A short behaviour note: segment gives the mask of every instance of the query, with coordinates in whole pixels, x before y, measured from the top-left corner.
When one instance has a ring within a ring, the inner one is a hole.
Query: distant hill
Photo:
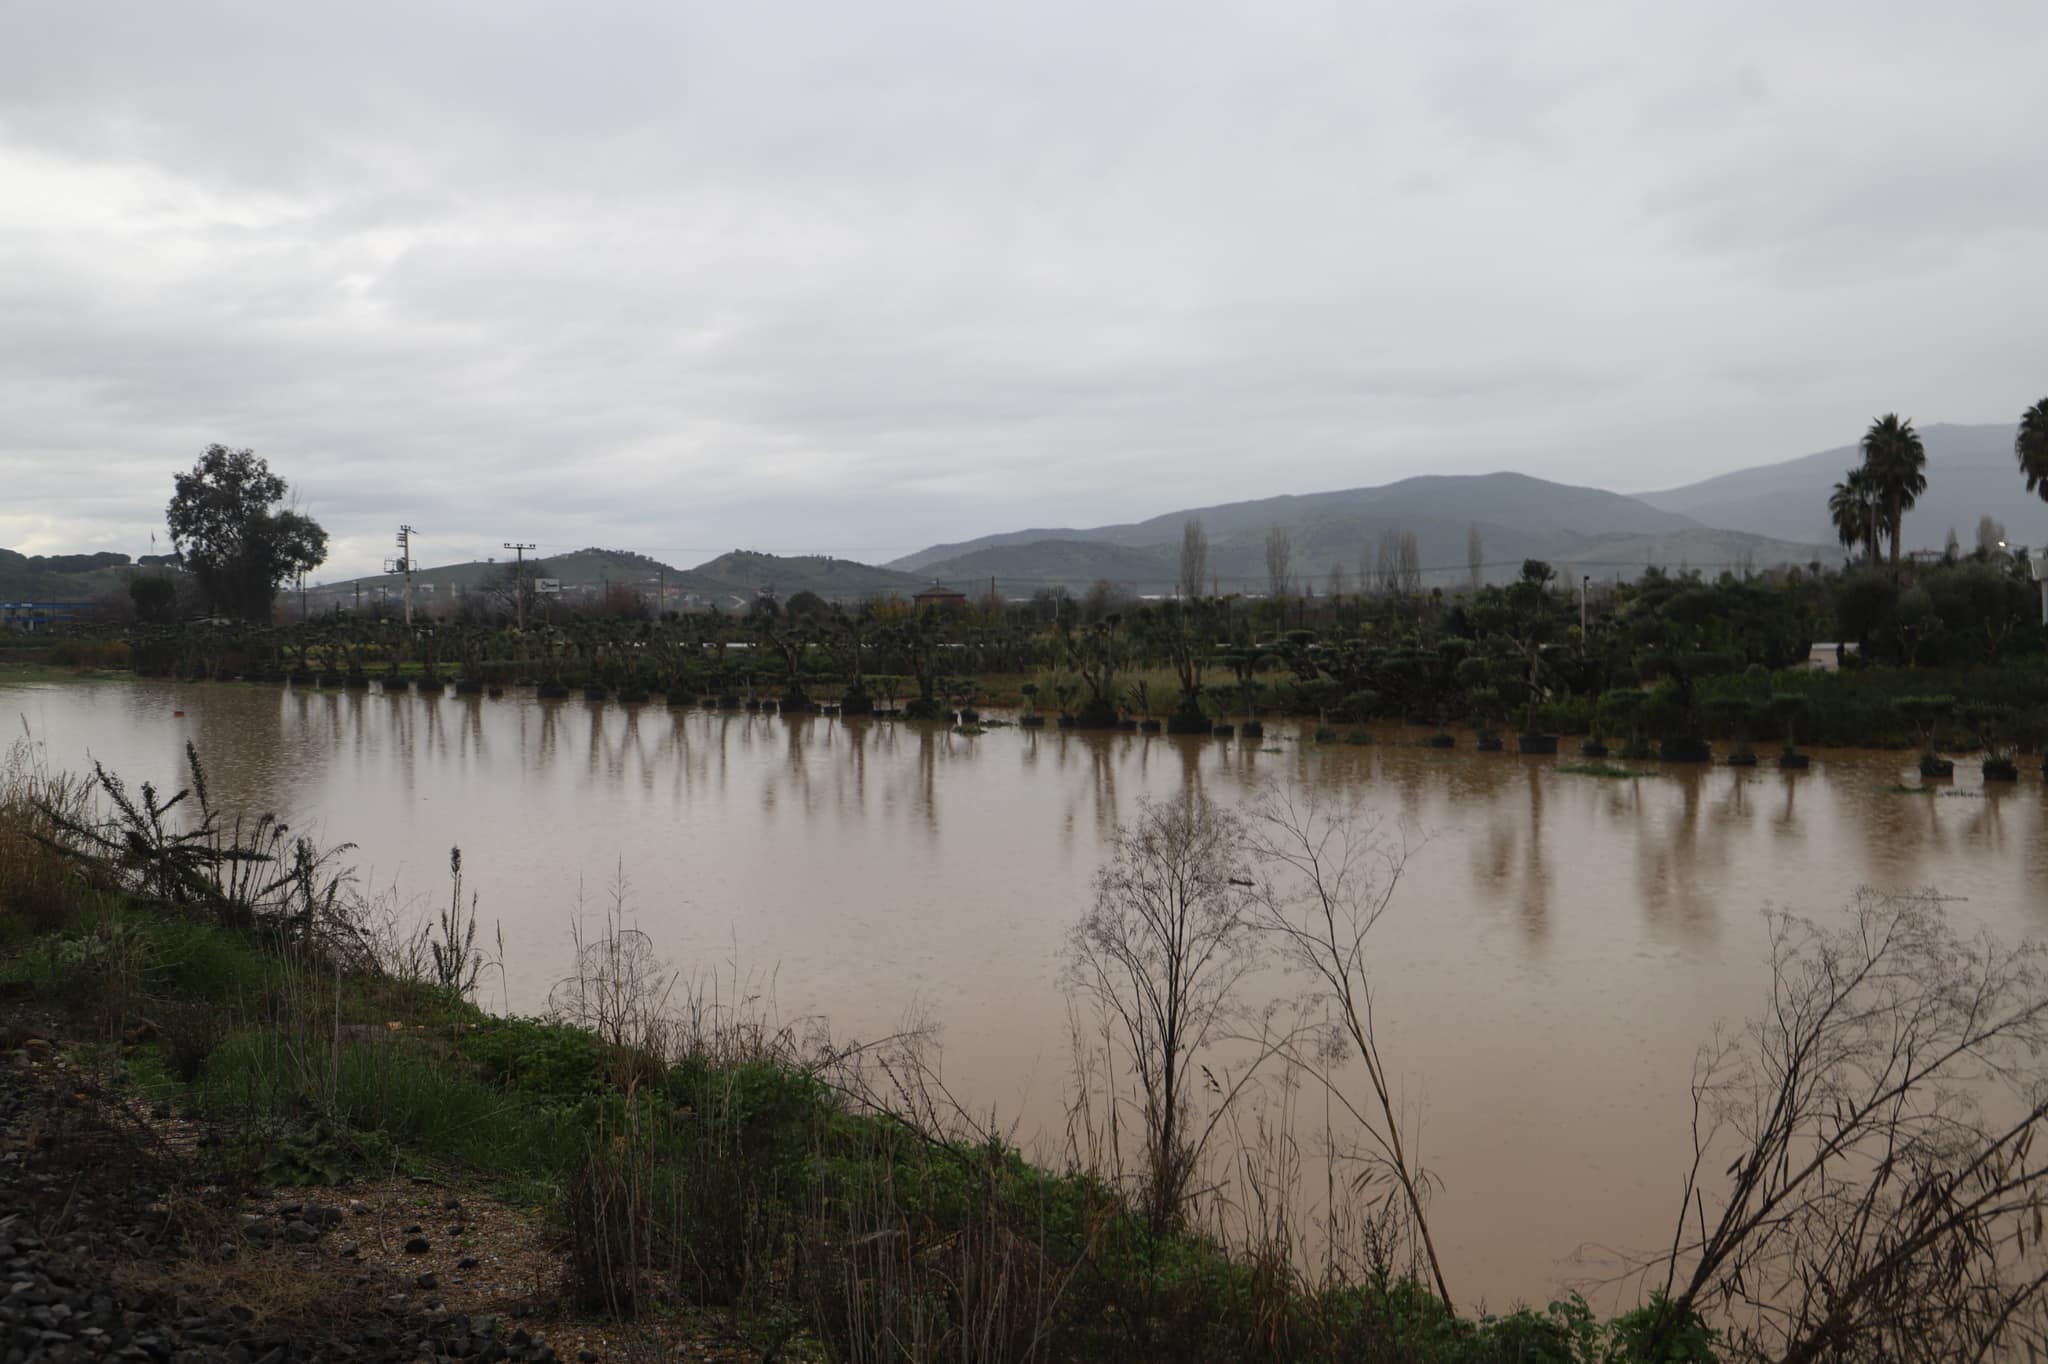
[[[0,601],[90,601],[108,593],[126,590],[130,561],[128,555],[112,552],[73,555],[29,556],[0,548]]]
[[[1751,562],[1758,567],[1838,557],[1824,541],[1798,542],[1718,531],[1682,514],[1618,494],[1510,473],[1471,476],[1420,476],[1377,487],[1268,498],[1171,512],[1145,520],[1084,529],[1017,531],[926,549],[890,564],[961,585],[994,576],[1007,596],[1042,586],[1080,588],[1102,578],[1146,592],[1166,592],[1175,582],[1183,524],[1198,515],[1208,535],[1210,578],[1226,591],[1262,591],[1268,581],[1264,550],[1269,529],[1277,524],[1290,535],[1295,579],[1325,591],[1334,567],[1355,585],[1384,532],[1414,534],[1425,586],[1452,585],[1469,579],[1468,535],[1475,525],[1481,534],[1484,577],[1494,581],[1513,576],[1525,558],[1539,558],[1601,576],[1629,573],[1647,563],[1715,570]]]
[[[909,595],[930,584],[927,578],[848,560],[821,556],[783,556],[735,550],[689,570],[683,577],[715,589],[750,596],[771,587],[782,600],[806,590],[828,600],[853,601],[891,592]]]
[[[1903,522],[1906,549],[1941,549],[1948,530],[1954,527],[1965,548],[1971,547],[1978,519],[1987,513],[2003,522],[2013,543],[2048,545],[2048,503],[2027,494],[2012,450],[2017,426],[1933,424],[1919,429],[1928,454],[1928,491]],[[1826,505],[1830,489],[1862,458],[1858,446],[1847,445],[1786,461],[1746,469],[1669,490],[1639,495],[1642,502],[1713,526],[1794,540],[1834,541]]]
[[[1516,527],[1524,533],[1629,531],[1647,533],[1688,528],[1700,523],[1613,492],[1555,483],[1516,473],[1505,472],[1483,475],[1425,475],[1377,486],[1301,495],[1287,495],[1173,511],[1141,521],[1079,529],[1032,529],[993,535],[954,544],[934,546],[890,563],[887,567],[914,572],[994,545],[1076,541],[1130,546],[1177,545],[1186,519],[1200,515],[1212,544],[1265,535],[1276,524],[1295,534],[1314,529],[1322,541],[1340,537],[1346,528],[1440,522],[1459,526],[1458,554],[1462,564],[1464,527],[1473,521]]]
[[[742,604],[769,587],[783,598],[808,590],[828,600],[853,601],[891,591],[911,593],[928,584],[929,579],[846,560],[817,556],[781,556],[736,550],[691,569],[681,569],[648,556],[628,551],[588,548],[564,554],[537,556],[547,577],[559,580],[565,588],[596,589],[609,583],[651,588],[660,583],[724,607]],[[512,560],[499,559],[420,567],[414,572],[415,585],[427,584],[444,591],[449,584],[466,591],[506,571]],[[395,593],[404,586],[401,575],[379,574],[322,585],[321,593],[346,596],[360,586],[365,594],[381,589]]]
[[[558,579],[570,587],[600,586],[607,581],[637,581],[641,576],[652,578],[664,572],[674,578],[680,571],[650,557],[626,551],[587,548],[560,555],[528,556],[529,562],[537,558],[545,565],[546,576]],[[514,561],[510,558],[415,567],[414,584],[454,585],[468,590],[506,571]],[[404,585],[402,574],[378,574],[319,585],[322,591],[351,591],[359,584],[367,592],[374,588],[399,589]]]

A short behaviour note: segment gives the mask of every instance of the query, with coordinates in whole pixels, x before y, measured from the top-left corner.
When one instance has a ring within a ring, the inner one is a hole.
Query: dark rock
[[[404,1251],[409,1254],[424,1254],[431,1250],[431,1244],[424,1236],[412,1236],[404,1244]]]

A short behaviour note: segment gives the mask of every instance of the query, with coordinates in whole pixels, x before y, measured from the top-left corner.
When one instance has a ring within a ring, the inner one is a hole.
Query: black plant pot
[[[1738,752],[1730,753],[1725,760],[1726,765],[1737,767],[1754,767],[1758,765],[1758,755],[1753,752]]]
[[[687,706],[696,701],[697,695],[693,691],[685,689],[671,689],[666,692],[665,698],[668,705],[672,707]]]
[[[1165,723],[1166,733],[1173,735],[1207,734],[1211,731],[1212,723],[1202,711],[1197,708],[1178,710],[1169,715]]]
[[[589,701],[600,702],[606,700],[609,694],[609,688],[602,684],[588,684],[582,690],[583,698]]]
[[[1938,779],[1953,778],[1954,762],[1932,754],[1922,755],[1918,765],[1920,775],[1924,778]]]
[[[544,681],[536,685],[536,693],[539,698],[545,700],[553,700],[566,699],[570,694],[569,688],[564,683]]]
[[[789,691],[780,698],[780,709],[784,714],[799,713],[810,713],[817,708],[806,693],[798,691]]]
[[[481,695],[485,689],[485,685],[481,680],[463,679],[457,681],[454,688],[455,694],[459,696]]]
[[[371,687],[371,679],[367,674],[355,673],[346,676],[343,682],[344,689],[366,691]]]
[[[1982,777],[1985,782],[2016,782],[2019,778],[2019,769],[2016,761],[2006,758],[1986,758],[1982,764]]]
[[[395,693],[410,690],[410,680],[402,676],[389,675],[380,679],[383,690],[390,693]]]
[[[1239,727],[1240,735],[1247,739],[1264,738],[1264,733],[1263,723],[1256,720],[1248,720]]]
[[[416,684],[417,688],[420,692],[438,694],[444,692],[447,684],[444,678],[430,676],[419,679]]]
[[[1781,770],[1794,771],[1805,771],[1810,767],[1810,758],[1807,754],[1789,751],[1779,754],[1778,765]]]
[[[492,685],[488,687],[487,695],[493,699],[501,699],[504,695],[504,687],[501,685]]]
[[[1033,729],[1045,727],[1045,718],[1042,714],[1032,713],[1020,716],[1017,722],[1019,727]]]
[[[1061,729],[1075,729],[1078,723],[1076,717],[1068,715],[1057,716],[1057,727]]]
[[[1609,755],[1609,749],[1607,745],[1596,740],[1586,740],[1580,746],[1580,755],[1592,759],[1606,759]]]
[[[1482,735],[1476,741],[1475,748],[1481,752],[1499,752],[1504,750],[1504,742],[1500,737],[1492,735]]]
[[[1518,752],[1524,755],[1553,756],[1557,754],[1559,745],[1558,735],[1524,733],[1518,737]]]
[[[1212,728],[1211,733],[1213,737],[1226,739],[1234,737],[1234,726],[1228,723],[1217,723]]]
[[[1454,735],[1447,733],[1439,733],[1429,736],[1424,742],[1426,746],[1433,749],[1450,749],[1455,747],[1456,740]]]
[[[872,713],[875,707],[871,696],[863,691],[850,689],[842,695],[839,704],[840,713],[847,716],[864,715]]]
[[[1115,707],[1106,701],[1092,699],[1083,705],[1076,718],[1078,726],[1085,729],[1112,729],[1117,727],[1119,719]]]
[[[1119,731],[1128,732],[1137,732],[1140,723],[1134,718],[1125,718],[1120,720],[1117,727]]]
[[[717,699],[716,705],[722,709],[738,709],[742,704],[740,698],[736,695],[730,694],[722,694]]]
[[[964,725],[972,725],[979,724],[981,719],[980,713],[972,708],[963,708],[957,714],[957,723]]]
[[[743,709],[750,712],[759,712],[762,708],[762,702],[757,698],[748,698],[743,703]]]
[[[621,703],[630,704],[643,704],[650,699],[650,690],[643,687],[623,687],[619,689],[617,698]]]
[[[1660,743],[1657,754],[1660,760],[1670,762],[1704,763],[1711,761],[1711,747],[1705,740],[1687,737],[1667,737]]]
[[[1139,722],[1140,732],[1147,734],[1157,734],[1162,731],[1163,725],[1159,719],[1147,718]]]

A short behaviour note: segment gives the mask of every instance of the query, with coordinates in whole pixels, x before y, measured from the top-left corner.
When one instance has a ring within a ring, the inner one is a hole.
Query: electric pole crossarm
[[[514,590],[516,626],[523,630],[528,583],[523,570],[523,556],[526,551],[537,548],[534,542],[503,542],[503,548],[514,549],[516,556]]]

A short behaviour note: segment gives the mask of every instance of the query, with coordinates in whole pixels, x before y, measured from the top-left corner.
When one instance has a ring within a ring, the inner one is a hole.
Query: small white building
[[[1811,646],[1806,666],[1811,671],[1838,671],[1842,657],[1857,652],[1857,645],[1849,642],[1815,642]]]

